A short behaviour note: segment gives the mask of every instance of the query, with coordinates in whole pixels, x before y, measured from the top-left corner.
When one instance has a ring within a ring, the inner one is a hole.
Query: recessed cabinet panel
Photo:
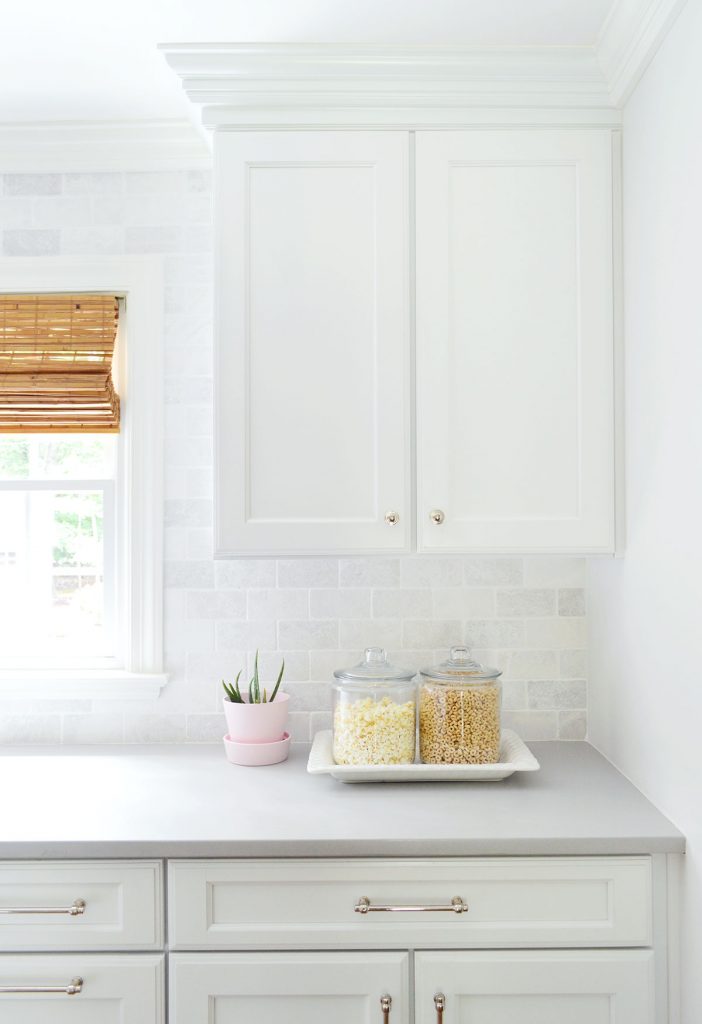
[[[614,537],[611,137],[604,131],[514,131],[420,132],[417,137],[417,275],[418,537],[421,550],[553,551],[612,551]]]
[[[308,132],[300,133],[222,133],[216,140],[217,235],[218,239],[216,546],[218,554],[329,552],[398,549],[406,547],[409,527],[409,363],[407,139],[406,133]]]
[[[651,950],[627,951],[602,952],[563,952],[443,953],[420,952],[415,955],[416,1001],[416,1024],[520,1024],[622,1024],[653,1024],[653,954]],[[443,1013],[437,1013],[436,999],[443,1000]]]
[[[173,954],[170,959],[170,1024],[241,1024],[246,1021],[261,1024],[383,1024],[409,1024],[408,953],[331,953],[297,954],[269,953],[263,954]],[[382,1000],[390,1000],[386,1008]]]

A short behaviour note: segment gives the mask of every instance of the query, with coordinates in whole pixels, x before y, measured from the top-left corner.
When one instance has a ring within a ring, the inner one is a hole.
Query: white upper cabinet
[[[217,555],[364,552],[407,549],[411,532],[410,475],[410,354],[408,136],[404,131],[217,132],[215,145],[217,277],[215,547]]]
[[[418,131],[416,139],[417,372],[418,546],[423,551],[556,552],[612,552],[614,545],[612,138],[610,130],[514,130]]]

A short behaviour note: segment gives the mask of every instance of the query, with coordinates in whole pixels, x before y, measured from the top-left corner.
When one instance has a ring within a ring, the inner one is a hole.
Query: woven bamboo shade
[[[47,432],[114,432],[119,430],[120,408],[112,377],[112,367],[118,323],[119,305],[115,295],[68,295],[64,294],[14,295],[0,295],[0,433]]]

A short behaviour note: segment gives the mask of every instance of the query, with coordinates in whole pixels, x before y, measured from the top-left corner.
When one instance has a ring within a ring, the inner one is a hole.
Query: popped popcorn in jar
[[[398,669],[389,664],[385,650],[381,648],[367,648],[363,662],[349,669],[334,672],[333,745],[334,760],[338,764],[356,765],[413,763],[415,757],[416,729],[416,694],[413,670]]]

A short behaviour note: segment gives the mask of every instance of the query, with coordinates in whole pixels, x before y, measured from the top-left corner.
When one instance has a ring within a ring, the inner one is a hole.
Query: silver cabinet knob
[[[432,509],[429,514],[430,520],[436,525],[441,525],[445,519],[445,515],[443,511],[439,509]]]
[[[398,512],[393,511],[389,511],[385,513],[384,519],[386,524],[392,526],[396,525],[399,521],[400,517]]]

